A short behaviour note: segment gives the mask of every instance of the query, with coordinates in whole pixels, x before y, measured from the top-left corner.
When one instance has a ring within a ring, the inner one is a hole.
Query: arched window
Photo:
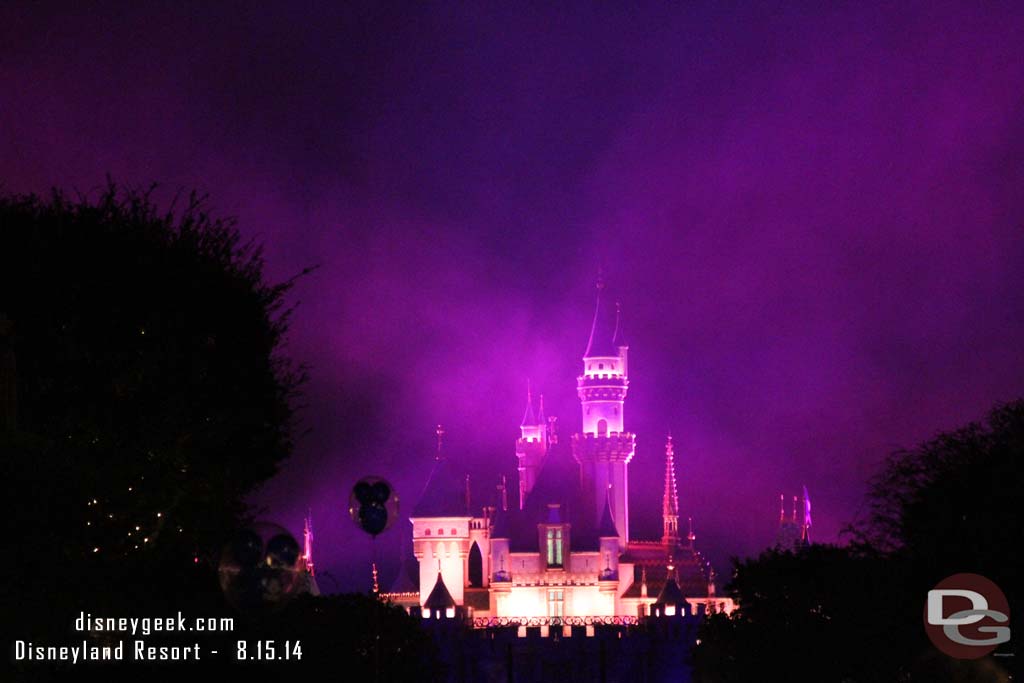
[[[483,568],[482,555],[478,544],[474,542],[470,550],[468,558],[468,566],[469,582],[471,587],[482,587],[483,575]]]
[[[607,420],[603,419],[599,419],[597,426],[597,432],[599,436],[603,436],[607,435],[608,427]]]

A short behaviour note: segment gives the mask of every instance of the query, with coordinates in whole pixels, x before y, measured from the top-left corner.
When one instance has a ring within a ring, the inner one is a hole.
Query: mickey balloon
[[[269,614],[279,611],[301,590],[299,558],[300,546],[289,532],[276,524],[265,522],[258,522],[236,531],[223,549],[218,568],[220,586],[227,600],[245,614]]]
[[[390,527],[398,516],[399,501],[394,489],[391,484],[382,478],[373,476],[361,478],[354,486],[349,499],[349,510],[351,518],[361,529],[374,537]]]

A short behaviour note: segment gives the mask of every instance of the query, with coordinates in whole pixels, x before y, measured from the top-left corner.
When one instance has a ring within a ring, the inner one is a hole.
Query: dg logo
[[[989,654],[999,645],[1008,642],[1010,638],[1008,601],[999,587],[987,578],[977,574],[961,573],[946,578],[928,593],[925,611],[925,629],[931,641],[939,650],[952,657],[960,659],[976,659]]]

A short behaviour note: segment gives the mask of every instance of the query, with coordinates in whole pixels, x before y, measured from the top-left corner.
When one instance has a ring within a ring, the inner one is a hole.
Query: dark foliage
[[[3,602],[28,620],[59,621],[44,605],[99,611],[131,601],[145,601],[160,589],[179,591],[172,581],[180,564],[212,561],[227,532],[245,515],[243,495],[272,475],[291,450],[293,419],[290,403],[304,376],[282,353],[288,318],[285,298],[291,283],[266,284],[259,247],[242,242],[234,224],[210,217],[194,195],[178,212],[160,213],[147,194],[109,187],[95,200],[29,196],[0,198],[0,314],[8,320],[4,344],[16,360],[17,411],[15,431],[0,429],[3,477],[14,491],[9,503],[17,513],[19,562],[3,590]]]
[[[996,407],[984,423],[943,434],[913,450],[895,453],[870,485],[868,517],[849,527],[852,542],[846,547],[813,545],[796,553],[769,551],[754,559],[736,562],[729,589],[741,606],[730,618],[720,614],[704,621],[695,657],[696,679],[705,683],[762,680],[815,681],[1002,681],[1015,657],[957,661],[940,654],[924,636],[923,613],[927,591],[944,577],[961,572],[979,573],[995,581],[1006,592],[1012,611],[1019,595],[1020,559],[1015,547],[1022,535],[1018,492],[1024,484],[1024,400]],[[999,651],[1014,654],[1013,640]]]

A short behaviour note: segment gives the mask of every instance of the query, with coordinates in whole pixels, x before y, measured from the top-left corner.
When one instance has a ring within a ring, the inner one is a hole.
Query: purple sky
[[[566,434],[580,423],[574,385],[592,314],[594,273],[602,260],[624,307],[632,383],[625,416],[640,445],[631,468],[635,535],[657,536],[664,434],[675,435],[681,507],[695,517],[699,545],[724,571],[728,555],[754,553],[773,539],[778,494],[809,486],[814,503],[816,538],[830,541],[859,508],[866,480],[886,453],[981,416],[995,402],[1024,394],[1024,10],[1020,3],[887,3],[887,9],[806,3],[751,10],[746,3],[663,3],[642,11],[575,6],[519,8],[460,3],[431,8],[331,2],[257,11],[251,3],[138,3],[45,10],[41,5],[0,7],[0,184],[6,191],[93,190],[110,174],[121,183],[206,190],[215,212],[237,216],[244,233],[265,242],[270,276],[279,280],[320,263],[298,286],[291,353],[312,367],[302,419],[310,431],[285,469],[254,498],[272,519],[298,532],[306,505],[313,508],[319,563],[349,589],[367,586],[370,544],[346,518],[347,491],[360,474],[392,478],[409,509],[431,464],[434,424],[444,422],[451,451],[490,490],[499,471],[514,472],[513,446],[529,376]],[[390,583],[398,546],[398,529],[376,542]]]

